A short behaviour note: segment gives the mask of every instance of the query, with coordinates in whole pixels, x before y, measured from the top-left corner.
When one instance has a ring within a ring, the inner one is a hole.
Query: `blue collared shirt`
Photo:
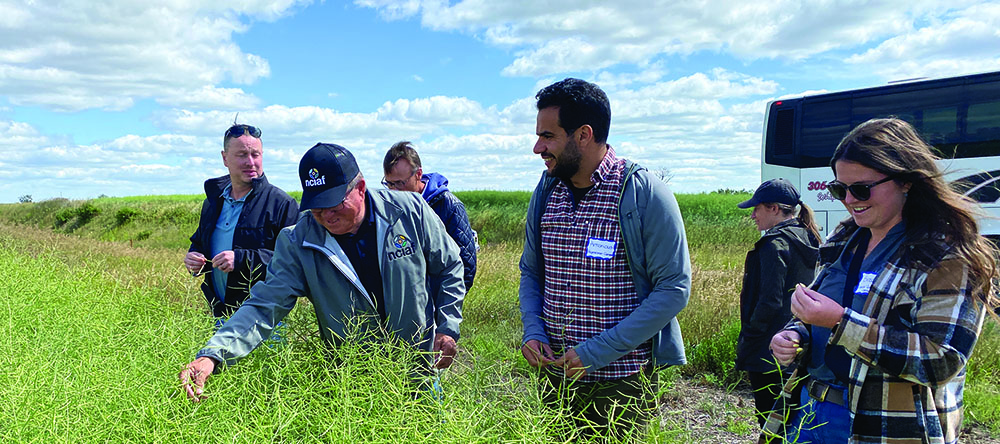
[[[246,198],[251,194],[252,190],[238,200],[232,198],[232,185],[228,184],[221,194],[223,204],[216,225],[211,238],[211,256],[209,261],[221,252],[232,250],[235,229],[242,212]],[[213,269],[212,274],[213,287],[220,300],[224,301],[225,297],[228,273]]]

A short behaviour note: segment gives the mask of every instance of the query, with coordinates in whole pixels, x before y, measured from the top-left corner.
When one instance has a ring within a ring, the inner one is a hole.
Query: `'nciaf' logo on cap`
[[[313,168],[308,171],[308,177],[311,178],[304,181],[304,187],[311,187],[325,185],[325,175],[320,177],[319,171],[315,168]]]

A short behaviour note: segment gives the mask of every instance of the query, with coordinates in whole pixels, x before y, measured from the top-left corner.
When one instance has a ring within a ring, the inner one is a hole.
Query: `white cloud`
[[[24,5],[19,5],[3,3],[4,4],[0,4],[0,28],[14,28],[22,25],[31,18],[31,15]]]
[[[420,122],[446,126],[469,126],[489,122],[495,111],[485,109],[478,103],[465,98],[436,96],[424,99],[399,99],[393,102],[386,102],[375,112],[380,120],[387,119],[409,122]]]
[[[250,94],[245,93],[241,88],[218,88],[207,84],[198,89],[170,94],[169,92],[157,99],[158,103],[178,108],[202,108],[209,107],[217,109],[238,109],[253,108],[259,106],[259,99]]]
[[[614,73],[606,71],[599,72],[593,77],[593,82],[601,86],[604,91],[612,91],[630,86],[636,84],[651,84],[659,81],[666,75],[666,71],[663,67],[661,63],[656,63],[637,72],[632,72]]]
[[[502,74],[512,76],[538,76],[561,72],[571,72],[605,68],[622,61],[614,57],[614,48],[597,46],[583,39],[574,37],[546,42],[531,50],[520,52],[518,58],[510,65],[503,69]]]
[[[337,143],[351,150],[371,183],[381,177],[381,160],[390,145],[402,139],[414,141],[428,172],[439,172],[449,178],[451,189],[532,189],[544,167],[532,150],[536,139],[534,132],[536,110],[533,94],[513,100],[504,106],[487,106],[466,97],[434,96],[396,99],[368,112],[345,112],[317,106],[292,107],[277,105],[239,110],[239,121],[261,127],[265,150],[265,170],[272,182],[287,190],[298,190],[297,164],[302,154],[317,141]],[[661,67],[650,66],[648,70],[631,74],[595,73],[611,85],[607,92],[612,103],[613,119],[610,141],[622,157],[629,157],[655,171],[670,171],[675,191],[687,192],[726,188],[750,188],[759,181],[759,146],[764,104],[779,88],[770,80],[720,68],[666,80]],[[223,129],[232,124],[233,110],[173,110],[154,113],[154,125],[172,131],[152,136],[125,135],[109,141],[88,145],[77,145],[48,138],[30,126],[15,122],[0,122],[0,151],[4,140],[25,140],[16,144],[20,158],[9,156],[19,172],[46,169],[51,174],[39,176],[17,175],[10,183],[46,184],[42,189],[0,191],[0,201],[12,201],[20,194],[34,194],[37,199],[44,198],[38,190],[62,190],[77,199],[103,194],[198,193],[205,178],[225,174],[219,156]],[[74,178],[92,173],[100,179],[80,184]]]
[[[247,31],[249,20],[276,20],[311,0],[250,0],[231,7],[227,2],[209,3],[174,0],[157,2],[154,8],[146,2],[115,0],[96,3],[65,0],[0,6],[0,58],[0,93],[15,105],[37,105],[68,111],[96,108],[118,110],[129,108],[137,99],[152,98],[169,105],[199,108],[207,105],[235,106],[237,100],[255,101],[238,89],[217,87],[224,82],[246,84],[271,74],[267,61],[256,55],[243,52],[232,40],[233,34]]]
[[[948,22],[953,11],[968,7],[970,0],[945,3],[929,0],[915,0],[903,6],[894,1],[823,0],[810,2],[791,0],[752,3],[736,0],[712,0],[701,2],[685,2],[634,0],[609,3],[599,0],[550,2],[466,0],[457,2],[402,0],[359,0],[356,5],[376,9],[383,18],[394,20],[419,16],[423,26],[434,30],[463,32],[474,35],[495,46],[515,49],[516,59],[503,69],[503,74],[513,76],[541,76],[569,72],[591,72],[621,64],[646,65],[662,55],[689,55],[700,51],[729,53],[742,60],[772,59],[797,60],[831,51],[855,48],[915,28],[917,23],[931,20],[937,25]]]
[[[10,160],[11,156],[23,155],[29,153],[31,148],[39,146],[48,142],[48,138],[38,132],[39,131],[27,123],[12,121],[0,121],[0,157],[6,160]]]
[[[282,105],[273,105],[258,109],[240,111],[239,121],[261,127],[265,147],[299,147],[307,143],[303,151],[317,141],[333,142],[349,146],[381,146],[382,143],[404,139],[417,139],[427,134],[454,131],[472,130],[481,125],[495,125],[501,117],[494,108],[485,108],[479,103],[463,97],[432,96],[427,98],[401,99],[385,103],[371,113],[352,113],[314,106],[290,107]],[[231,111],[207,111],[175,110],[159,115],[157,122],[158,126],[176,129],[181,132],[219,138],[220,144],[222,132],[232,123],[233,115]]]
[[[529,188],[536,183],[544,165],[532,151],[535,138],[533,132],[516,135],[507,135],[486,133],[467,136],[444,136],[426,141],[414,141],[416,146],[425,172],[437,172],[449,179],[449,188],[453,190],[487,189],[508,190],[521,190]]]
[[[874,68],[887,79],[900,79],[918,77],[940,77],[999,69],[1000,65],[1000,4],[982,4],[950,14],[942,20],[934,20],[921,27],[888,39],[873,48],[846,58],[847,63]]]
[[[401,1],[391,0],[355,0],[356,5],[377,9],[381,17],[389,21],[402,19],[410,17],[420,10],[421,4],[420,0],[405,0]]]

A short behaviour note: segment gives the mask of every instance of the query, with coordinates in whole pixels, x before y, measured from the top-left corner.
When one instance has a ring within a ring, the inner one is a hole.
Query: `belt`
[[[844,397],[844,389],[837,388],[823,382],[810,378],[806,383],[804,388],[812,398],[820,402],[829,402],[845,408]]]

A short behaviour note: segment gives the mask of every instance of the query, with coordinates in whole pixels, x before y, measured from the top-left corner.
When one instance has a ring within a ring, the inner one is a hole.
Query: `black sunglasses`
[[[261,131],[256,127],[250,125],[242,124],[234,124],[225,132],[224,139],[227,140],[231,138],[237,138],[243,136],[244,134],[248,134],[253,137],[259,139],[261,136]]]
[[[848,185],[836,180],[832,181],[827,185],[827,189],[833,198],[842,201],[846,199],[848,190],[858,201],[867,201],[871,196],[871,188],[894,179],[890,176],[873,183],[867,184],[861,184],[857,183]]]

